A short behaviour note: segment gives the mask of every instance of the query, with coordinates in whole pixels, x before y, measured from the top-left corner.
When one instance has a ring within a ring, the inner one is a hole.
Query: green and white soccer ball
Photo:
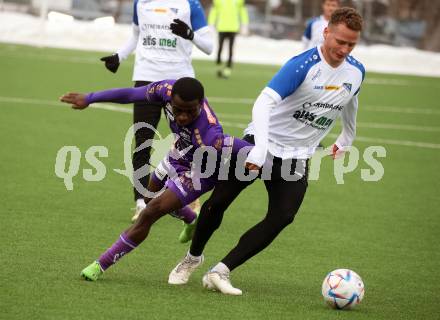
[[[352,309],[361,302],[364,296],[365,289],[364,288],[364,284],[360,276],[354,271],[347,269],[337,269],[327,274],[322,285],[322,294],[326,303],[336,309]]]

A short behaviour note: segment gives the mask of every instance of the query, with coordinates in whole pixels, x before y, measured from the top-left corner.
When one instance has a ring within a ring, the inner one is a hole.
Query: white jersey
[[[194,77],[194,72],[191,62],[191,56],[193,44],[190,40],[184,39],[172,33],[170,29],[170,25],[174,19],[179,19],[185,22],[195,33],[194,44],[200,37],[200,31],[207,31],[204,34],[209,32],[203,8],[198,0],[135,0],[133,20],[134,32],[133,38],[136,46],[136,55],[133,76],[133,81],[159,81],[165,78],[176,79],[187,76]],[[117,52],[121,61],[125,59],[134,48],[133,39],[126,46]]]
[[[291,158],[306,159],[312,156],[320,142],[335,124],[337,118],[342,114],[343,131],[335,143],[343,150],[351,145],[355,137],[356,121],[356,116],[358,105],[358,94],[365,74],[365,70],[362,64],[350,56],[337,68],[333,68],[325,61],[320,48],[315,47],[289,60],[274,77],[260,95],[254,106],[253,113],[253,120],[245,131],[245,134],[254,134],[256,139],[256,148],[265,154],[268,150],[272,155],[285,159]],[[260,156],[256,156],[255,164],[260,165],[265,161]],[[268,106],[273,100],[273,107],[267,112]],[[255,155],[260,151],[256,150],[251,152]],[[268,118],[268,120],[261,119],[260,117]]]
[[[311,19],[307,22],[306,28],[302,37],[302,41],[304,45],[304,50],[308,50],[314,47],[319,46],[323,43],[324,39],[323,34],[324,30],[328,25],[328,21],[322,15]]]

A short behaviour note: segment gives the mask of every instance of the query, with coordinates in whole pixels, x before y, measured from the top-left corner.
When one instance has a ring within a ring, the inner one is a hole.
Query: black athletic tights
[[[307,167],[304,177],[297,181],[288,181],[281,179],[281,170],[282,160],[275,157],[272,174],[272,179],[264,181],[269,198],[268,208],[266,217],[247,231],[242,235],[237,245],[221,260],[231,271],[245,262],[268,246],[286,226],[293,222],[295,216],[303,200],[307,187]],[[207,242],[213,233],[220,225],[225,211],[243,189],[252,183],[239,181],[235,179],[230,179],[227,181],[220,181],[215,187],[213,192],[210,197],[202,206],[199,219],[189,252],[194,255],[201,255]],[[293,171],[295,167],[295,160],[293,163]]]
[[[133,114],[133,123],[143,122],[148,123],[156,129],[160,119],[162,107],[154,104],[149,104],[145,102],[134,103]],[[149,147],[133,153],[132,162],[134,170],[136,170],[149,163],[150,159],[151,147]],[[146,128],[141,128],[135,132],[135,144],[136,148],[149,139],[153,139],[155,133],[153,130]],[[148,185],[149,175],[148,175],[139,179],[142,186],[146,189]],[[147,85],[152,82],[140,81],[135,81],[135,87],[138,87]],[[141,194],[134,187],[134,198],[135,200],[145,197]]]
[[[234,42],[236,34],[235,32],[219,32],[219,44],[217,56],[217,64],[221,64],[221,56],[223,48],[224,40],[228,38],[229,44],[229,53],[227,63],[227,67],[230,68],[232,67],[233,52]]]

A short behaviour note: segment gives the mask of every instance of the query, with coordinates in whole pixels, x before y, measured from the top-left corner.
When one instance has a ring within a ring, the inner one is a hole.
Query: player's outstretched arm
[[[90,105],[89,104],[86,99],[86,95],[81,93],[68,93],[60,97],[60,101],[65,103],[72,104],[72,108],[75,109],[81,110],[86,108]]]
[[[147,100],[147,93],[149,86],[141,86],[143,87],[129,88],[118,88],[101,91],[96,92],[92,92],[86,95],[85,98],[88,104],[100,102],[109,102],[121,104],[125,104],[144,101]]]
[[[112,89],[85,94],[77,93],[68,93],[60,97],[60,101],[72,104],[72,108],[77,109],[83,109],[89,106],[90,104],[100,102],[110,102],[114,103],[125,104],[144,101],[158,101],[157,97],[153,94],[148,94],[148,91],[151,85],[147,86],[132,88],[120,88]]]

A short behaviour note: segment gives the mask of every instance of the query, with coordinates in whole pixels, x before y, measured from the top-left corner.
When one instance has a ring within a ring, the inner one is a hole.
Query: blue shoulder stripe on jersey
[[[315,21],[318,20],[318,17],[314,17],[314,18],[309,19],[306,24],[306,28],[304,32],[304,37],[310,40],[311,38],[312,30],[312,26]]]
[[[311,67],[321,61],[317,48],[316,47],[306,51],[301,54],[290,59],[278,72],[272,79],[267,86],[277,92],[281,97],[283,99],[295,92],[297,88],[301,85]]]
[[[353,56],[349,55],[346,59],[346,61],[350,64],[354,66],[360,70],[362,74],[362,80],[364,80],[365,76],[365,69],[362,63],[355,59]]]
[[[138,0],[135,0],[134,2],[133,17],[133,22],[135,25],[139,25],[137,12],[137,8]]]
[[[347,62],[355,67],[361,71],[362,75],[362,81],[364,80],[365,76],[365,72],[366,72],[364,67],[362,63],[357,60],[352,56],[348,56],[346,59]],[[358,94],[360,90],[360,87],[355,93],[354,95]]]
[[[196,31],[208,25],[207,24],[207,23],[204,11],[199,1],[200,0],[188,0],[190,7],[190,16],[191,26],[193,31]]]

